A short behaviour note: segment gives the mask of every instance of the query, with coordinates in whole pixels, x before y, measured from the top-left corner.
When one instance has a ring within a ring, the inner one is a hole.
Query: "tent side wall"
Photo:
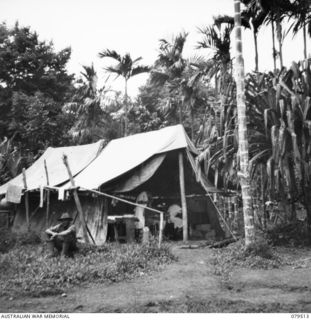
[[[86,218],[87,224],[93,237],[98,245],[102,244],[105,242],[103,230],[103,198],[96,197],[96,198],[86,195],[80,195],[80,199],[82,206],[83,212]],[[39,234],[43,237],[46,226],[46,205],[42,208],[38,208],[39,200],[38,193],[31,193],[30,200],[30,218],[31,230]],[[57,219],[65,212],[69,213],[71,217],[75,217],[77,213],[76,205],[73,199],[62,201],[58,201],[56,194],[52,194],[50,205],[50,215],[48,223],[48,226],[54,225],[59,223]],[[27,230],[25,208],[22,200],[22,204],[17,207],[16,213],[12,229],[13,232],[26,232]],[[83,238],[82,226],[78,216],[75,223],[77,231],[77,236]]]

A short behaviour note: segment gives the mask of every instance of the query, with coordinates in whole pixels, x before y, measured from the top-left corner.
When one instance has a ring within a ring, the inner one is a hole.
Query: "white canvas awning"
[[[63,154],[67,154],[69,163],[73,176],[80,172],[94,160],[102,148],[102,139],[96,143],[78,146],[62,147],[57,148],[49,147],[40,158],[33,163],[26,171],[27,189],[32,190],[39,189],[41,184],[43,186],[47,185],[46,175],[44,165],[44,160],[46,160],[49,178],[49,186],[57,186],[64,183],[69,180],[68,173],[62,159]],[[0,187],[0,195],[6,193],[9,184],[18,186],[24,188],[22,173],[5,184]]]

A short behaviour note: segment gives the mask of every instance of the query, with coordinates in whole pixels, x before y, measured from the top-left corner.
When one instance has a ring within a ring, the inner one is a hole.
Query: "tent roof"
[[[62,147],[57,148],[49,147],[38,160],[35,161],[26,171],[27,189],[32,190],[40,188],[40,185],[47,185],[44,163],[44,159],[46,161],[49,178],[49,186],[57,186],[64,183],[69,180],[67,170],[63,162],[62,157],[63,153],[67,155],[69,164],[73,175],[77,174],[87,166],[95,159],[102,147],[102,139],[97,142],[92,144],[76,146]],[[21,174],[0,187],[0,195],[6,193],[8,184],[12,184],[17,185],[23,188],[24,187],[22,174]]]
[[[187,149],[193,153],[197,153],[196,149],[186,133],[182,125],[176,125],[153,131],[137,134],[130,136],[113,140],[110,142],[93,162],[75,177],[75,184],[83,189],[96,189],[130,171],[155,155],[179,149]],[[67,183],[63,186],[65,189],[70,187],[70,183]]]

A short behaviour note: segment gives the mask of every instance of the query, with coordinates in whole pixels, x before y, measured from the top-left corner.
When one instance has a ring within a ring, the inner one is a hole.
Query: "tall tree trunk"
[[[303,35],[304,51],[304,59],[307,59],[307,48],[306,33],[306,25],[304,22],[303,29]]]
[[[242,45],[241,25],[240,0],[234,0],[234,8],[235,16],[234,14],[235,28],[235,46],[236,50],[235,65],[235,70],[237,93],[237,104],[238,126],[239,149],[240,167],[239,178],[242,191],[243,208],[245,235],[245,246],[248,247],[254,244],[255,242],[254,213],[253,214],[251,191],[250,184],[249,161],[248,149],[247,130],[246,115],[245,92],[245,86],[244,82],[245,78],[244,71],[244,65]]]
[[[215,77],[215,96],[217,99],[218,93],[218,77],[216,72]]]
[[[274,74],[276,71],[276,57],[277,53],[276,55],[275,42],[275,35],[274,22],[272,19],[271,23],[272,33],[272,38],[273,54],[272,52],[273,58],[274,70]]]
[[[127,136],[128,134],[128,100],[127,85],[127,81],[128,81],[125,77],[125,89],[124,100],[125,106],[124,111],[125,109],[124,118],[124,136]]]
[[[181,101],[179,104],[179,123],[182,124],[183,124],[183,113],[182,115],[183,104]]]
[[[265,167],[263,163],[261,166],[260,176],[261,186],[261,203],[263,219],[263,228],[266,229],[267,225],[267,218],[266,207],[265,202],[266,204],[265,189],[265,183],[264,179],[265,175]]]
[[[282,27],[280,17],[280,13],[278,9],[277,14],[277,18],[276,22],[277,28],[277,36],[279,47],[279,51],[280,69],[284,68],[283,67],[283,62],[282,45]]]
[[[255,71],[258,72],[258,47],[257,38],[257,34],[254,30],[253,33],[254,38],[255,54]]]
[[[258,46],[257,37],[257,33],[253,24],[253,19],[250,19],[250,24],[253,34],[254,43],[255,55],[255,71],[258,72]]]

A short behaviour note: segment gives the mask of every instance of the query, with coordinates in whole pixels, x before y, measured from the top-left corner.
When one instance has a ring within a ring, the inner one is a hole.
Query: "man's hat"
[[[68,213],[66,211],[65,214],[64,212],[58,220],[61,221],[68,220],[72,220],[72,219]]]

